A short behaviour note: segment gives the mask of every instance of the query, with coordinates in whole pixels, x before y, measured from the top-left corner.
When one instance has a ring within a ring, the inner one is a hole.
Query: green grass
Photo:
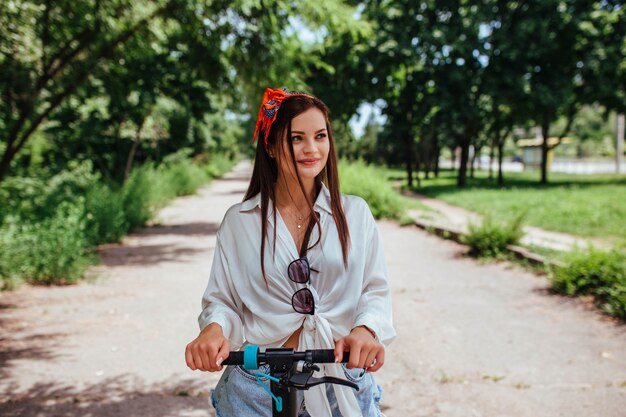
[[[421,187],[414,186],[413,190],[484,215],[491,214],[495,220],[506,220],[519,213],[526,213],[525,224],[586,237],[608,238],[617,240],[626,238],[626,176],[610,175],[579,175],[556,173],[549,173],[549,185],[539,185],[537,172],[505,173],[505,187],[499,188],[493,179],[487,179],[487,171],[476,171],[475,178],[468,178],[466,189],[456,188],[456,172],[446,170],[440,172],[439,178],[421,179]],[[407,181],[404,171],[390,168],[387,172],[388,178]]]

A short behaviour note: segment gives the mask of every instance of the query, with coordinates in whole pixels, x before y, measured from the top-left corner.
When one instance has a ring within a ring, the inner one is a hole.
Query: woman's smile
[[[307,166],[312,166],[316,164],[321,159],[303,159],[298,161],[299,163],[304,165]]]

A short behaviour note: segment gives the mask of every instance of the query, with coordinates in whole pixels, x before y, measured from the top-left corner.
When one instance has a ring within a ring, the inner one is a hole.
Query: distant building
[[[518,140],[516,144],[522,151],[522,161],[525,167],[541,167],[541,148],[543,140],[544,139],[540,138],[524,139]],[[549,137],[547,143],[548,143],[547,164],[547,170],[549,171],[551,167],[553,159],[553,147],[559,143],[559,137]],[[560,144],[571,143],[571,138],[565,137],[560,140]]]

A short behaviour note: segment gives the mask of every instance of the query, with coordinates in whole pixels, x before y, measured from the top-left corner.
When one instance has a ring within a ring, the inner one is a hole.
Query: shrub
[[[19,260],[15,259],[16,252],[15,237],[19,234],[17,230],[16,223],[13,218],[7,217],[4,224],[0,228],[0,290],[14,289],[21,280],[21,275],[17,272],[15,266],[21,264]]]
[[[11,290],[18,286],[24,280],[21,271],[25,266],[24,261],[28,259],[23,253],[23,245],[18,239],[21,234],[17,226],[19,222],[15,217],[7,216],[4,223],[0,229],[0,290]]]
[[[470,255],[480,257],[498,257],[505,253],[507,245],[512,244],[517,244],[523,235],[522,222],[525,214],[520,214],[511,221],[507,223],[497,223],[493,221],[490,215],[485,216],[481,225],[469,224],[469,233],[461,238],[461,242],[470,246]]]
[[[343,159],[339,165],[341,184],[341,189],[342,193],[357,195],[366,200],[375,218],[390,218],[396,220],[401,219],[406,209],[403,199],[392,187],[388,182],[385,175],[379,170],[374,167],[366,165],[363,161],[349,163]]]
[[[235,161],[230,159],[227,155],[223,154],[214,154],[210,156],[208,163],[204,167],[205,172],[209,178],[215,178],[220,177],[230,170],[234,166]]]
[[[169,166],[164,173],[165,181],[169,183],[174,196],[190,195],[195,193],[198,188],[205,183],[208,179],[207,175],[203,169],[187,160],[186,162],[180,162]]]
[[[100,180],[99,174],[93,172],[91,161],[77,162],[73,161],[68,164],[67,169],[52,176],[40,174],[33,177],[11,177],[2,182],[0,189],[0,221],[7,216],[18,216],[23,222],[34,223],[53,216],[60,204],[69,201],[75,201],[77,197],[83,195],[95,184]]]
[[[616,282],[611,286],[597,288],[596,294],[598,297],[598,303],[600,308],[608,314],[619,318],[626,321],[626,280],[623,279]]]
[[[69,203],[62,203],[52,217],[36,223],[25,223],[17,221],[9,221],[3,226],[0,241],[0,275],[5,286],[9,287],[19,280],[26,280],[33,283],[54,284],[72,283],[80,277],[92,260],[87,251],[87,243],[85,235],[84,213],[81,201],[77,205]]]
[[[122,193],[123,206],[127,225],[130,230],[144,225],[154,214],[156,207],[155,203],[158,199],[159,185],[153,169],[150,164],[146,164],[133,170],[133,171],[124,185]]]
[[[94,246],[103,243],[117,242],[128,232],[128,226],[124,209],[124,197],[122,191],[115,191],[105,184],[101,183],[97,183],[88,190],[85,199],[85,232],[88,243]]]
[[[84,196],[91,187],[101,180],[100,174],[93,171],[93,166],[91,161],[70,161],[67,168],[46,181],[41,181],[44,185],[44,192],[42,196],[42,202],[39,206],[41,211],[38,216],[39,219],[51,217],[57,212],[57,208],[64,202],[73,201],[77,201],[79,196]]]
[[[208,179],[207,170],[212,169],[222,174],[234,164],[226,157],[216,156],[208,166],[198,166],[187,157],[188,150],[182,150],[165,158],[163,165],[156,167],[149,162],[135,169],[121,189],[114,189],[102,182],[99,175],[94,173],[90,162],[70,163],[69,169],[51,177],[40,176],[33,178],[10,178],[3,182],[0,188],[0,290],[12,289],[23,281],[48,284],[73,282],[79,278],[93,259],[88,249],[100,243],[118,241],[130,229],[142,226],[153,217],[155,211],[177,195],[191,194]]]
[[[626,254],[617,248],[609,251],[600,250],[590,246],[586,250],[576,249],[565,256],[565,266],[552,269],[551,278],[554,291],[568,295],[574,295],[591,294],[595,296],[601,309],[611,315],[626,319]]]

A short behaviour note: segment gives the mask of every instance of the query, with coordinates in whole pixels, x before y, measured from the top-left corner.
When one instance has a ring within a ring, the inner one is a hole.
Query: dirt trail
[[[626,408],[626,327],[604,317],[583,302],[547,294],[547,281],[507,264],[480,265],[462,256],[464,247],[427,234],[415,228],[401,228],[391,222],[380,221],[392,287],[398,340],[388,349],[387,364],[376,376],[384,389],[383,406],[388,417],[422,416],[601,417],[624,417]],[[251,168],[245,162],[223,180],[216,180],[194,196],[178,199],[159,213],[159,225],[131,235],[121,244],[101,248],[102,265],[91,269],[87,281],[75,286],[50,288],[25,286],[12,293],[0,294],[0,416],[50,416],[212,416],[206,397],[220,375],[189,371],[183,358],[184,346],[198,333],[196,319],[210,267],[217,228],[228,206],[241,200]]]

